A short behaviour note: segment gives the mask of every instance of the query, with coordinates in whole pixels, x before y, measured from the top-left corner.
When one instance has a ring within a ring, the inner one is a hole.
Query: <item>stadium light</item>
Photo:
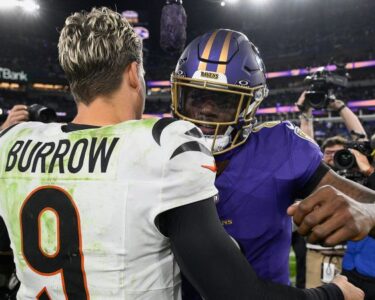
[[[250,0],[250,2],[256,5],[262,5],[270,1],[268,0]]]
[[[9,0],[7,1],[0,1],[0,9],[7,9],[16,7],[18,2],[17,0]]]
[[[240,1],[238,0],[221,0],[220,3],[221,6],[224,7],[227,5],[233,5],[238,3]]]
[[[22,8],[27,12],[31,13],[35,12],[40,9],[40,7],[35,1],[31,0],[26,0],[22,2],[21,7]]]
[[[35,2],[37,1],[31,0],[0,0],[0,10],[3,9],[7,9],[20,8],[26,12],[29,13],[34,13],[40,9],[40,7],[38,3]]]

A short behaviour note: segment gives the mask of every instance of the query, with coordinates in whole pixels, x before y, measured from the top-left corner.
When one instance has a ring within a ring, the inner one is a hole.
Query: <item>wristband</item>
[[[313,115],[310,115],[306,113],[301,113],[299,116],[300,119],[303,119],[307,121],[312,121],[313,119]]]
[[[346,106],[344,103],[343,105],[339,107],[336,111],[338,113],[340,113]]]

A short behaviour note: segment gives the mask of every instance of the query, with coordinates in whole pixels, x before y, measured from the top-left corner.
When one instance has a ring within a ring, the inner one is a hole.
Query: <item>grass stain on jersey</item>
[[[0,158],[4,167],[0,172],[0,177],[3,179],[0,185],[4,199],[2,199],[2,207],[7,217],[7,225],[11,237],[15,258],[18,262],[21,269],[26,268],[27,266],[22,254],[21,243],[20,212],[21,207],[30,192],[37,187],[45,185],[50,185],[61,184],[65,180],[69,180],[69,185],[65,186],[67,191],[73,197],[80,180],[93,180],[94,175],[87,172],[79,172],[82,174],[71,174],[67,173],[62,177],[56,176],[56,171],[58,166],[54,166],[52,174],[45,173],[41,174],[38,170],[34,175],[29,172],[21,172],[14,170],[8,173],[4,172],[8,154],[16,140],[28,140],[33,134],[34,128],[25,128],[19,130],[16,135],[5,135],[2,137],[3,141],[3,146],[0,154]],[[80,139],[85,138],[97,137],[98,138],[105,137],[112,139],[120,134],[126,137],[127,133],[131,134],[137,129],[147,129],[153,127],[158,119],[148,119],[144,120],[125,122],[112,126],[108,126],[98,129],[91,129],[72,132],[65,136],[72,143]],[[51,216],[43,214],[41,218],[44,230],[47,234],[42,234],[42,243],[45,247],[47,253],[53,253],[56,249],[56,223]],[[99,241],[90,247],[97,253],[104,253],[105,251]],[[110,164],[116,163],[122,158],[118,158],[118,153],[114,153],[114,157],[110,160]],[[46,158],[46,169],[49,170],[51,160]],[[62,160],[65,168],[69,159],[67,157]],[[48,143],[48,136],[41,136],[41,142],[44,138]],[[150,149],[145,149],[145,155]],[[34,144],[39,141],[33,139]]]
[[[6,212],[4,213],[7,217],[8,224],[7,228],[12,241],[12,246],[15,258],[19,261],[19,264],[24,270],[27,266],[22,254],[21,243],[21,237],[20,218],[19,214],[24,199],[26,198],[20,190],[20,182],[13,182],[9,183],[3,179],[2,181],[4,185],[3,195],[4,195],[3,203],[3,207]]]
[[[85,250],[87,251],[91,251],[97,255],[102,255],[106,253],[106,252],[103,245],[97,241],[96,242],[91,244],[87,246]]]
[[[52,212],[52,211],[48,210],[42,213],[40,217],[41,247],[44,252],[49,255],[51,255],[55,254],[57,250],[58,240],[57,230],[58,222],[56,215]]]
[[[120,126],[127,126],[130,128],[152,128],[154,125],[159,119],[160,118],[147,118],[149,119],[145,119],[134,121],[120,123]]]

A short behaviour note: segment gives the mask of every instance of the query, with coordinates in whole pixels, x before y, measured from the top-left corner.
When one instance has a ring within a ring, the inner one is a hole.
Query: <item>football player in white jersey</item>
[[[214,203],[217,192],[214,186],[215,164],[200,130],[190,123],[171,119],[141,120],[145,99],[145,87],[143,75],[141,42],[128,22],[106,7],[88,12],[76,13],[67,18],[59,40],[59,60],[68,80],[79,111],[71,124],[28,122],[10,127],[0,133],[0,212],[8,231],[21,285],[17,299],[79,300],[84,299],[149,299],[162,300],[181,299],[180,268],[205,299],[345,299],[361,299],[360,292],[341,277],[332,284],[317,289],[301,290],[260,281],[224,230],[219,222]]]

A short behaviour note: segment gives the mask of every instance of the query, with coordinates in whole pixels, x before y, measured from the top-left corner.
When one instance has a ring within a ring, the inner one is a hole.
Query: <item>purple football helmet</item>
[[[171,77],[172,87],[172,111],[175,117],[193,122],[199,127],[211,143],[213,154],[220,154],[240,145],[246,141],[256,121],[255,116],[256,111],[262,101],[269,94],[266,86],[265,67],[259,55],[259,51],[245,35],[236,31],[224,29],[220,29],[213,32],[207,33],[194,39],[183,52]]]

